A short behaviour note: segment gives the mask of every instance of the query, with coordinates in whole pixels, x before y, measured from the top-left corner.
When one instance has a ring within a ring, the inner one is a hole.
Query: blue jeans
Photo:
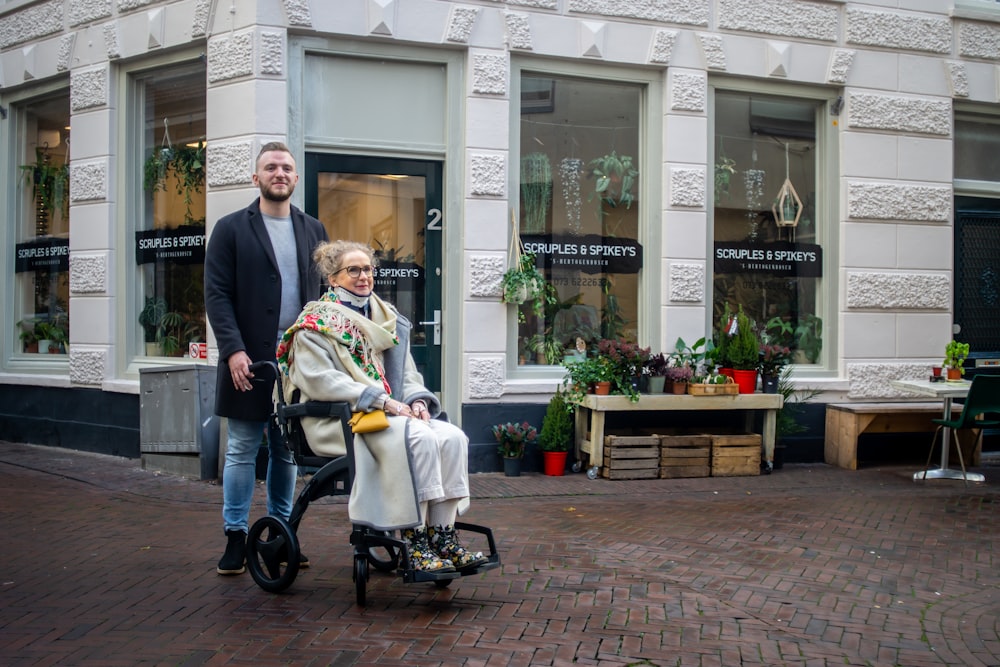
[[[266,428],[269,453],[269,462],[266,481],[268,514],[288,519],[292,508],[297,474],[297,467],[292,453],[284,445],[276,429],[272,427],[270,421],[250,421],[229,419],[225,466],[223,473],[223,517],[225,531],[238,530],[248,533],[249,513],[256,477],[256,459],[262,436]]]

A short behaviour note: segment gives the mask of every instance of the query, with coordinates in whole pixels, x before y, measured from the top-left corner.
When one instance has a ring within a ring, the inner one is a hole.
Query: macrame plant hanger
[[[511,224],[512,228],[511,241],[509,252],[511,264],[514,270],[520,270],[524,250],[523,243],[520,237],[519,226],[515,210],[511,207]]]
[[[169,123],[167,118],[163,118],[164,132],[161,143],[161,151],[166,159],[172,158],[173,148],[171,139],[169,133]]]
[[[784,227],[789,228],[789,240],[794,242],[794,234],[802,213],[803,205],[789,177],[789,145],[785,141],[785,153],[786,177],[773,204],[772,209],[776,224],[779,230]]]

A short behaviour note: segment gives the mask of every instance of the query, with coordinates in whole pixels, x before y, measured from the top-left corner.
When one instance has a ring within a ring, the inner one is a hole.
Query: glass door
[[[442,163],[434,161],[307,153],[304,174],[306,211],[322,221],[331,239],[347,239],[369,243],[379,259],[374,292],[398,309],[413,325],[410,344],[414,358],[428,388],[440,393],[441,371],[441,274],[443,217],[442,212]]]

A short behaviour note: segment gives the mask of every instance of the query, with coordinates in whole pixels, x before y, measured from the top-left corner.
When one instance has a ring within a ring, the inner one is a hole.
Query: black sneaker
[[[299,569],[306,569],[310,567],[310,563],[309,559],[305,554],[300,551],[299,554]],[[287,556],[283,554],[280,564],[282,566],[287,566]]]
[[[226,531],[227,541],[227,546],[224,554],[220,560],[217,567],[217,573],[223,575],[237,575],[245,572],[246,539],[246,533],[238,530]]]

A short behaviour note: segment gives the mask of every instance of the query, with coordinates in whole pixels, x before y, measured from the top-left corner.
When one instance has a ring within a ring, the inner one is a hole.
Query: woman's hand
[[[425,402],[419,399],[413,402],[410,407],[414,416],[426,422],[430,421],[430,415]]]
[[[398,416],[403,416],[409,418],[415,417],[413,410],[409,406],[402,402],[390,399],[385,404],[385,409],[388,414]]]

